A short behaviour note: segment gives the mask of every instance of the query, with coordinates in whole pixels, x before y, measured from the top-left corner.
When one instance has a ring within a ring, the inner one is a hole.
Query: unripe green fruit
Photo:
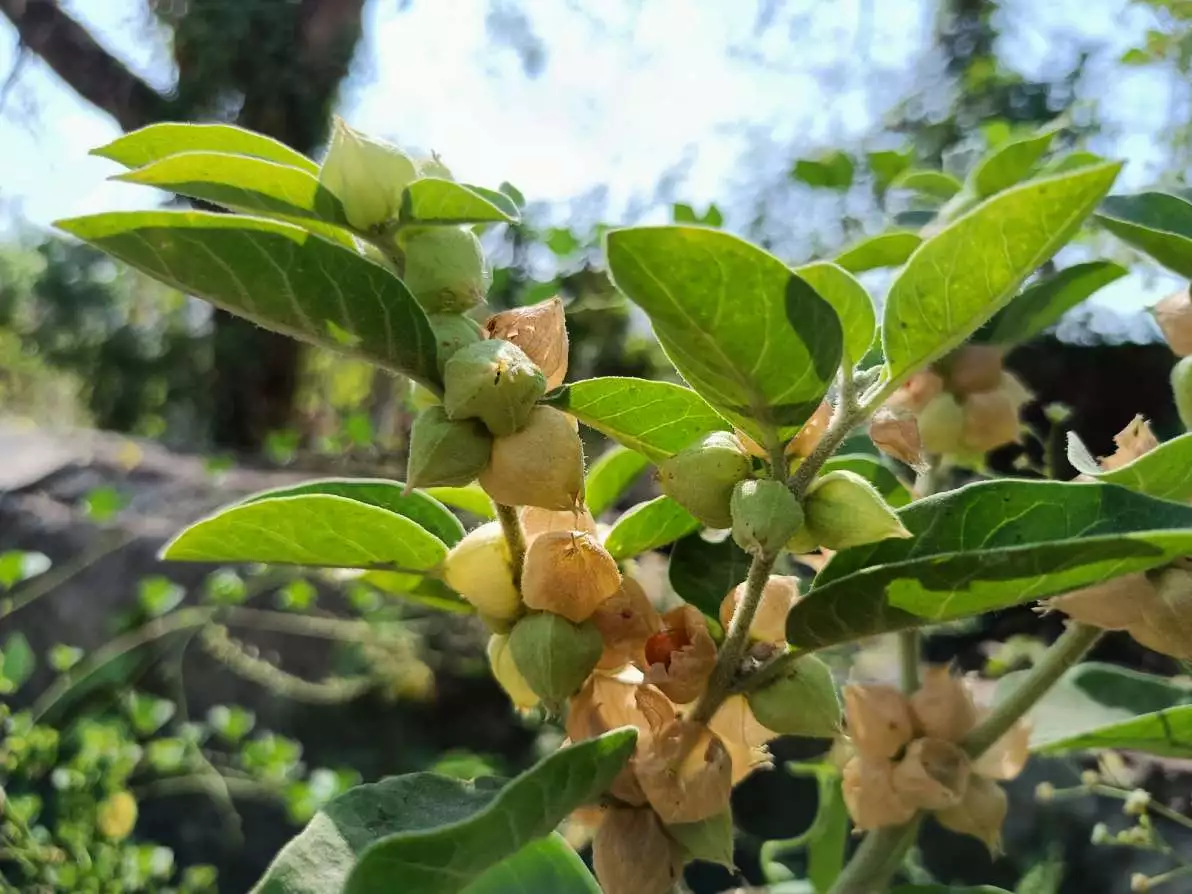
[[[1186,429],[1192,432],[1192,355],[1182,359],[1176,364],[1171,373],[1171,383],[1179,416]]]
[[[815,656],[808,655],[797,660],[784,675],[760,688],[749,692],[747,698],[755,717],[762,725],[779,734],[816,738],[832,738],[840,731],[842,708],[833,677],[827,665]]]
[[[364,136],[336,119],[329,149],[321,167],[319,178],[321,185],[339,199],[348,223],[357,230],[368,231],[379,227],[399,214],[404,188],[418,176],[414,162],[396,147]]]
[[[803,525],[804,515],[801,504],[784,483],[773,480],[747,480],[736,483],[731,496],[732,535],[737,545],[752,555],[775,556]]]
[[[487,429],[476,420],[449,420],[443,407],[433,406],[420,413],[412,426],[408,467],[408,483],[410,487],[463,486],[475,480],[488,463],[491,455],[493,440]]]
[[[460,349],[483,340],[485,336],[483,330],[478,323],[468,317],[454,313],[432,314],[427,316],[436,340],[436,359],[439,372],[442,376],[447,363]]]
[[[560,616],[549,612],[538,612],[525,617],[518,622],[509,636],[510,652],[516,665],[532,690],[549,705],[557,705],[578,692],[598,662],[603,650],[603,641],[598,629],[591,621],[575,624]]]
[[[403,281],[419,303],[427,313],[462,312],[472,308],[483,300],[491,284],[491,276],[480,241],[471,230],[448,226],[411,228],[402,231],[397,240],[404,256]]]
[[[750,476],[752,469],[752,462],[745,448],[737,437],[729,432],[714,432],[695,444],[659,464],[659,482],[663,492],[674,499],[708,527],[723,529],[733,527],[731,505],[734,485]]]
[[[932,399],[919,415],[918,422],[921,444],[926,453],[941,455],[956,454],[961,448],[961,441],[964,425],[964,412],[962,406],[951,393],[942,393]]]
[[[838,550],[895,537],[906,538],[911,536],[898,517],[873,486],[855,473],[845,470],[835,470],[817,479],[809,489],[803,504],[809,534],[819,544],[833,550]]]
[[[520,592],[514,583],[511,559],[508,545],[499,522],[494,521],[482,525],[470,532],[451,549],[444,563],[443,578],[446,584],[457,592],[484,614],[500,619],[515,618],[522,610]]]
[[[496,436],[510,435],[524,427],[537,402],[545,394],[546,384],[544,375],[523,352],[513,344],[497,339],[489,339],[475,342],[457,350],[446,364],[444,371],[444,406],[451,419],[478,418]]]

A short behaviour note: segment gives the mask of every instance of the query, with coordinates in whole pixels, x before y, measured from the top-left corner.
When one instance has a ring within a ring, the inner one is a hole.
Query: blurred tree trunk
[[[238,104],[237,124],[268,134],[302,152],[311,152],[322,142],[339,85],[346,76],[361,34],[364,0],[194,0],[184,5],[150,3],[161,19],[174,29],[174,52],[180,76],[173,97],[162,96],[126,67],[53,0],[0,0],[0,12],[14,24],[22,50],[36,53],[80,96],[112,116],[126,132],[165,119],[184,120],[225,119]],[[211,438],[218,447],[257,452],[269,432],[291,423],[301,352],[299,343],[217,310],[214,323],[215,373]],[[183,11],[171,19],[165,6],[175,6]]]

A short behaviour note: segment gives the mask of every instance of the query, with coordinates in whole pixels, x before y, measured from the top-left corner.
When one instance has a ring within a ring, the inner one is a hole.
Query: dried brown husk
[[[559,511],[540,508],[535,506],[523,506],[518,511],[527,547],[541,534],[562,531],[577,531],[593,534],[597,533],[596,522],[586,507],[577,507],[573,509]]]
[[[1114,436],[1116,448],[1115,453],[1101,459],[1101,466],[1106,471],[1114,470],[1131,462],[1157,447],[1159,443],[1146,419],[1141,415],[1136,415],[1124,429]]]
[[[707,726],[684,720],[675,720],[655,737],[636,761],[637,778],[650,804],[666,824],[699,822],[728,809],[732,783],[732,763],[726,746]]]
[[[953,352],[945,362],[946,368],[946,387],[953,393],[961,397],[995,390],[999,387],[1003,365],[1003,350],[999,346],[971,344],[965,345]]]
[[[973,762],[973,769],[975,773],[988,779],[1007,781],[1014,779],[1021,773],[1029,759],[1031,724],[1025,719],[1020,719],[1008,731]],[[985,711],[978,720],[983,721],[989,712]]]
[[[888,401],[887,405],[917,414],[923,410],[944,388],[944,379],[934,371],[926,370],[914,374],[902,385],[898,388]]]
[[[907,701],[901,692],[892,686],[877,684],[848,684],[842,690],[848,734],[858,751],[866,757],[888,759],[893,757],[911,741],[914,730],[912,716]]]
[[[896,407],[884,406],[875,413],[869,425],[868,433],[875,446],[885,454],[913,467],[919,466],[923,462],[922,455],[923,447],[917,420],[913,413]]]
[[[1153,584],[1144,573],[1136,573],[1119,577],[1047,600],[1044,605],[1049,609],[1063,612],[1075,621],[1108,630],[1123,630],[1144,622],[1143,606],[1157,598]]]
[[[657,814],[649,808],[618,808],[610,808],[593,841],[593,866],[603,894],[667,894],[682,875],[683,859],[679,845],[670,838]]]
[[[771,575],[764,587],[762,597],[749,630],[750,637],[761,642],[782,643],[786,638],[786,619],[792,607],[800,598],[799,582],[796,576]],[[747,584],[742,583],[728,593],[719,607],[719,619],[724,631],[728,630],[734,612],[746,593]]]
[[[937,821],[951,831],[972,836],[980,839],[993,854],[1000,850],[1001,829],[1008,809],[1007,796],[997,783],[979,776],[972,776],[961,802],[954,807],[934,813]]]
[[[717,655],[716,646],[708,630],[706,621],[699,609],[685,603],[662,616],[662,631],[677,631],[679,640],[686,644],[670,653],[666,661],[650,664],[645,673],[647,682],[654,684],[675,703],[684,704],[693,701],[701,695],[714,668]]]
[[[536,364],[546,377],[548,391],[560,387],[565,380],[568,363],[568,338],[562,299],[557,296],[535,305],[507,310],[491,316],[484,325],[490,338],[505,340],[517,346]]]
[[[934,738],[920,738],[912,741],[892,771],[892,787],[901,799],[916,808],[936,811],[953,807],[959,804],[967,788],[971,772],[971,763],[964,751],[951,742]]]
[[[830,403],[825,400],[820,404],[812,415],[804,424],[798,433],[786,446],[785,455],[789,457],[805,458],[811,455],[822,439],[828,428],[833,414],[833,409]]]
[[[983,453],[1019,441],[1021,429],[1018,414],[1018,407],[1009,393],[999,390],[969,394],[964,398],[961,442],[963,449],[976,453]]]
[[[744,695],[732,695],[724,701],[709,723],[709,728],[720,738],[728,752],[732,766],[731,782],[734,786],[756,770],[772,767],[771,756],[766,744],[779,735],[767,728],[756,719]]]
[[[1181,357],[1192,355],[1192,298],[1190,298],[1189,289],[1185,288],[1165,298],[1156,305],[1153,312],[1157,322],[1166,340],[1174,353]]]
[[[978,710],[963,679],[952,674],[948,665],[928,665],[922,669],[922,684],[909,699],[911,713],[917,729],[922,735],[955,743],[960,741],[976,725]]]
[[[1165,647],[1157,650],[1180,659],[1192,659],[1192,572],[1179,565],[1171,565],[1156,574],[1153,579],[1155,598],[1145,602],[1143,606],[1143,626],[1149,629],[1151,642]],[[1132,634],[1136,628],[1131,626]]]
[[[624,577],[616,593],[600,604],[592,616],[592,620],[601,634],[605,648],[597,668],[604,670],[614,670],[631,663],[644,670],[645,666],[644,646],[649,637],[661,629],[662,619],[639,583],[631,578]]]
[[[621,587],[621,575],[616,562],[593,535],[578,531],[544,533],[537,537],[526,552],[522,580],[522,599],[529,608],[555,613],[577,623],[588,619],[604,601],[612,596]]]
[[[886,826],[899,825],[909,821],[916,814],[916,808],[901,797],[893,788],[893,765],[888,759],[856,755],[847,762],[842,773],[842,794],[849,814],[857,830],[866,831]]]

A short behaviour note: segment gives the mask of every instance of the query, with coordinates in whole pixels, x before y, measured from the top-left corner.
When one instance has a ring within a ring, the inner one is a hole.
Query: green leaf
[[[424,488],[423,492],[440,502],[485,519],[495,518],[496,512],[491,500],[485,492],[477,485],[465,486],[444,486]]]
[[[1135,195],[1108,197],[1095,214],[1099,222],[1124,241],[1145,253],[1163,266],[1185,278],[1192,278],[1192,203],[1182,197],[1158,192],[1146,192]]]
[[[8,691],[16,690],[31,677],[36,667],[36,656],[25,635],[18,631],[11,634],[0,651],[0,677],[9,682],[12,688]]]
[[[45,572],[51,567],[51,561],[45,554],[33,551],[8,550],[0,553],[0,589],[9,589],[22,582]]]
[[[980,341],[1009,345],[1025,342],[1058,322],[1065,313],[1105,286],[1119,279],[1129,271],[1124,267],[1111,261],[1093,261],[1072,266],[1031,285],[992,318],[978,335]]]
[[[838,150],[825,155],[819,159],[801,159],[796,161],[791,172],[791,178],[815,188],[823,188],[844,191],[852,185],[855,171],[855,164],[851,156]]]
[[[318,494],[337,496],[374,506],[408,518],[431,533],[448,546],[452,546],[464,537],[465,529],[461,522],[437,499],[425,492],[415,491],[405,492],[405,485],[399,481],[360,478],[342,479],[330,478],[306,482],[300,485],[279,487],[254,494],[241,502],[248,503],[274,498]]]
[[[899,381],[943,355],[973,334],[982,324],[1011,300],[1023,280],[1069,239],[1111,185],[1120,167],[1117,163],[1081,169],[1058,177],[1032,181],[994,196],[928,240],[912,256],[888,293],[883,320],[883,346],[893,382]]]
[[[138,601],[141,607],[152,617],[160,617],[179,605],[185,596],[186,591],[184,587],[163,576],[155,575],[140,579],[137,586]]]
[[[869,167],[873,174],[878,192],[885,192],[893,181],[909,167],[912,162],[913,152],[908,150],[878,150],[867,153],[866,158]]]
[[[829,459],[822,468],[822,474],[837,470],[843,470],[855,473],[874,486],[890,506],[896,509],[905,506],[911,502],[913,498],[908,486],[887,466],[878,457],[865,454],[840,454]]]
[[[218,213],[157,211],[109,213],[61,221],[56,225],[163,282],[268,328],[336,351],[351,353],[437,389],[436,341],[425,315],[404,284],[382,267],[357,254],[294,225],[283,222]],[[349,333],[351,345],[336,334]]]
[[[546,839],[572,810],[602,794],[628,760],[636,739],[635,731],[626,727],[557,751],[503,786],[494,779],[478,779],[474,784],[427,773],[395,777],[350,790],[325,806],[298,836],[284,847],[253,891],[260,894],[369,894],[398,891],[438,894],[463,891],[492,867],[538,839]]]
[[[315,219],[343,226],[348,225],[340,201],[321,185],[316,174],[288,165],[249,156],[217,152],[186,152],[166,157],[112,178],[119,181],[152,186],[250,214]]]
[[[844,358],[841,362],[850,368],[866,355],[876,336],[876,313],[873,301],[863,285],[848,272],[838,265],[828,262],[815,262],[795,268],[795,272],[811,286],[836,312],[842,328],[844,348]]]
[[[1119,485],[1156,498],[1181,502],[1192,500],[1192,433],[1183,435],[1166,442],[1125,465],[1110,471],[1103,471],[1074,432],[1069,432],[1067,458],[1077,470],[1106,483]]]
[[[553,894],[601,894],[598,884],[581,859],[560,835],[554,834],[531,843],[485,872],[482,876],[464,889],[464,894],[503,894],[549,892]]]
[[[1109,749],[1142,751],[1166,757],[1192,758],[1192,693],[1159,677],[1103,663],[1085,662],[1069,670],[1030,713],[1032,750],[1050,755],[1086,750]],[[1017,672],[998,682],[997,699],[1003,698],[1021,682],[1023,672]]]
[[[138,168],[172,155],[187,152],[213,152],[230,153],[264,159],[294,167],[317,175],[319,168],[314,161],[280,142],[264,135],[231,125],[213,124],[158,123],[131,132],[102,147],[92,150],[90,154],[110,159],[129,168]]]
[[[961,191],[963,184],[955,177],[940,171],[930,170],[915,170],[905,172],[893,180],[891,184],[892,188],[909,190],[918,192],[941,199],[949,199]]]
[[[844,269],[854,274],[870,270],[903,265],[923,241],[919,235],[911,231],[893,230],[869,237],[847,248],[835,259],[835,263]]]
[[[710,204],[702,216],[698,214],[691,205],[683,203],[677,203],[672,206],[672,219],[675,224],[700,224],[712,227],[720,227],[723,223],[723,216],[716,204]]]
[[[983,199],[1009,188],[1026,179],[1050,146],[1059,129],[1052,127],[1025,138],[1002,144],[975,168],[970,181],[977,196]]]
[[[440,225],[453,225],[475,223],[509,223],[518,221],[520,217],[516,207],[509,199],[494,192],[438,178],[424,178],[415,181],[408,186],[403,194],[401,216],[403,222]]]
[[[850,820],[843,797],[839,778],[834,773],[830,776],[825,775],[819,779],[818,791],[820,799],[815,820],[816,834],[808,841],[808,876],[818,894],[826,894],[842,871],[849,837]]]
[[[718,622],[720,605],[731,589],[745,580],[751,561],[751,557],[727,536],[718,542],[711,542],[699,533],[693,533],[677,541],[671,552],[668,568],[668,579],[671,586],[681,598],[700,609],[706,616]]]
[[[913,537],[848,549],[836,554],[815,580],[810,593],[791,610],[787,626],[789,643],[802,648],[819,648],[872,635],[975,614],[1051,596],[1117,576],[1158,567],[1192,551],[1192,507],[1159,500],[1109,484],[998,480],[977,483],[912,503],[897,513]]]
[[[443,542],[411,519],[379,507],[338,496],[318,493],[283,497],[271,497],[227,507],[185,529],[162,548],[161,556],[164,560],[230,563],[263,563],[358,568],[394,568],[399,570],[424,571],[437,567],[448,553]]]
[[[667,834],[679,843],[690,859],[717,864],[735,872],[736,867],[733,860],[734,842],[734,830],[732,810],[726,810],[705,820],[696,822],[671,824],[667,826]]]
[[[900,886],[892,891],[891,894],[1012,894],[1004,889],[988,885],[970,886],[952,886],[944,884],[912,884]]]
[[[573,415],[586,425],[599,431],[626,447],[639,452],[656,462],[669,458],[711,432],[728,429],[730,425],[692,389],[671,383],[623,377],[599,377],[573,383],[554,393],[546,402]]]
[[[662,496],[637,504],[617,519],[605,540],[605,547],[615,559],[622,560],[656,549],[673,542],[699,529],[700,522],[680,505],[669,497]]]
[[[476,610],[474,606],[437,578],[404,572],[373,570],[363,574],[360,580],[388,594],[441,611],[446,611],[457,614],[474,614]]]
[[[614,230],[606,236],[608,263],[616,286],[648,314],[660,344],[683,377],[708,403],[765,446],[793,435],[818,406],[838,368],[842,352],[841,324],[832,306],[777,258],[735,236],[712,229],[671,226]]]
[[[649,465],[649,460],[644,454],[616,444],[593,463],[587,474],[585,484],[585,497],[588,508],[592,515],[597,517],[612,506]]]

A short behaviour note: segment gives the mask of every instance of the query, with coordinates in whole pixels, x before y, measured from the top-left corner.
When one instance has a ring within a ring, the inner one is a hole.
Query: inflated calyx
[[[540,534],[526,552],[522,582],[523,599],[529,608],[556,613],[574,622],[580,622],[589,618],[605,600],[613,596],[621,586],[621,574],[616,562],[592,534],[581,531],[564,531]]]
[[[783,675],[761,687],[748,693],[749,705],[758,721],[767,728],[781,734],[817,738],[833,738],[840,731],[842,719],[842,707],[831,672],[827,665],[814,656],[808,655],[796,660]]]
[[[1171,373],[1171,384],[1179,417],[1186,429],[1192,430],[1192,357],[1185,357],[1176,364]]]
[[[408,482],[410,487],[461,486],[475,480],[488,463],[492,448],[492,436],[480,422],[470,419],[450,420],[442,406],[433,406],[422,411],[415,420],[411,430],[408,466]]]
[[[436,339],[436,360],[439,373],[443,375],[448,360],[462,348],[485,339],[485,335],[478,323],[466,316],[454,313],[428,314],[428,320]]]
[[[733,540],[750,555],[775,556],[804,523],[804,512],[798,500],[784,483],[774,480],[745,480],[737,483],[733,488],[730,504]]]
[[[723,529],[732,528],[731,500],[735,485],[749,476],[752,470],[752,463],[749,455],[739,439],[730,432],[713,432],[699,442],[662,462],[659,466],[658,477],[662,491],[674,499],[708,527]]]
[[[444,564],[443,576],[446,583],[483,613],[497,619],[515,618],[522,610],[521,596],[514,582],[510,551],[499,522],[489,522],[471,531],[450,550]]]
[[[548,704],[557,705],[579,691],[597,663],[603,650],[603,642],[599,632],[591,622],[576,624],[550,612],[537,612],[520,619],[509,635],[509,648],[514,661],[531,689]]]
[[[548,391],[562,386],[567,371],[569,345],[562,300],[557,296],[531,306],[512,309],[495,314],[487,320],[484,327],[490,338],[506,340],[518,346],[542,371],[546,378]]]
[[[486,650],[492,674],[517,708],[530,709],[539,703],[540,699],[527,682],[517,666],[509,647],[509,636],[496,634],[490,637]]]
[[[489,464],[479,476],[480,484],[493,500],[506,505],[531,506],[558,511],[573,510],[583,502],[583,449],[578,433],[567,415],[550,407],[535,406],[524,428],[513,434],[495,438]]]
[[[804,503],[806,526],[816,542],[835,551],[890,538],[906,538],[911,536],[898,517],[873,486],[859,475],[846,470],[836,470],[819,477],[808,490]]]
[[[491,274],[480,241],[471,230],[454,226],[409,227],[398,234],[398,246],[404,257],[402,280],[426,313],[463,312],[479,304],[484,298],[491,284]]]
[[[323,187],[340,199],[348,224],[361,231],[373,230],[396,218],[400,210],[403,191],[418,176],[413,160],[396,147],[368,137],[354,130],[336,118],[329,148],[320,170],[319,180]]]
[[[444,370],[444,408],[451,419],[477,418],[481,420],[494,436],[512,435],[525,425],[538,400],[544,395],[546,388],[544,375],[521,350],[511,343],[489,338],[459,348],[446,363]]]

